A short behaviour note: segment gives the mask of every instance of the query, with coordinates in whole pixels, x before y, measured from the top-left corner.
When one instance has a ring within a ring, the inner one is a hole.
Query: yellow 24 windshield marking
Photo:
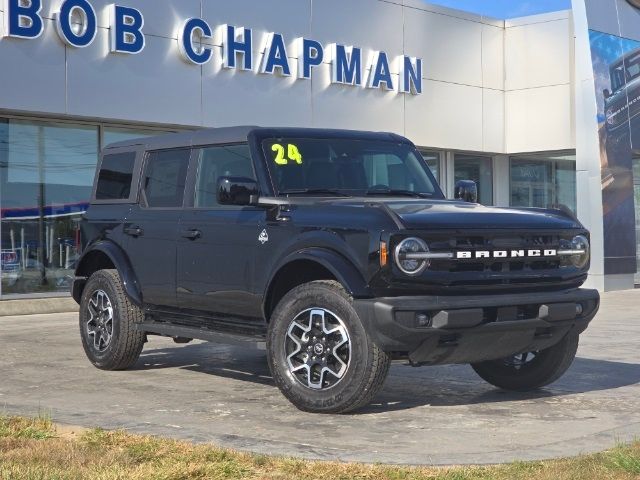
[[[297,146],[293,144],[287,144],[286,150],[287,154],[285,158],[285,146],[281,144],[273,144],[271,150],[276,153],[275,163],[279,165],[287,165],[290,161],[294,161],[298,164],[302,164],[303,161],[302,156]]]

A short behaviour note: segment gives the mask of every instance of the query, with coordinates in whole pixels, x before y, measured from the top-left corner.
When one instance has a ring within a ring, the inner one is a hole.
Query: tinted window
[[[186,176],[190,157],[190,149],[181,149],[179,150],[171,150],[152,152],[148,155],[146,163],[143,184],[144,191],[148,207],[178,207],[182,206]]]
[[[216,207],[218,205],[216,195],[218,177],[227,176],[241,177],[255,179],[252,162],[248,145],[219,146],[203,148],[198,151],[198,170],[196,184],[194,206],[198,208]]]
[[[103,158],[100,170],[96,192],[96,200],[107,200],[128,199],[130,195],[133,172],[135,160],[135,152],[127,152],[125,153],[106,155]]]

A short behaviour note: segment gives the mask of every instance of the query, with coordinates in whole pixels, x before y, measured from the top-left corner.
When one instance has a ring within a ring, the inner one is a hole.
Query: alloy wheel
[[[111,342],[113,334],[113,308],[109,298],[105,291],[101,290],[96,290],[91,296],[87,306],[89,317],[86,325],[88,337],[93,339],[93,348],[99,352],[103,352],[107,349]]]
[[[285,340],[285,350],[289,371],[294,378],[305,387],[317,390],[325,390],[333,387],[343,379],[349,367],[351,356],[351,341],[345,324],[339,317],[329,310],[322,308],[310,308],[299,313],[290,323]]]

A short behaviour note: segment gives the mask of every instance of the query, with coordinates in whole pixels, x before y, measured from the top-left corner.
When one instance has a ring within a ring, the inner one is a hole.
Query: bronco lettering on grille
[[[490,251],[486,250],[468,251],[460,251],[456,252],[456,259],[472,259],[495,258],[519,258],[542,257],[556,257],[558,254],[556,249],[519,249],[517,250],[498,250]]]

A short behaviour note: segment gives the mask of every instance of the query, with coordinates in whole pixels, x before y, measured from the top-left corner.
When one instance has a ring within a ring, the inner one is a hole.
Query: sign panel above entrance
[[[281,33],[269,32],[261,39],[256,39],[252,29],[228,24],[212,26],[203,18],[188,18],[176,26],[179,51],[186,63],[197,66],[210,62],[218,51],[213,45],[221,45],[221,63],[225,69],[235,69],[285,77],[293,76],[302,80],[312,78],[313,70],[325,63],[331,65],[331,83],[417,95],[422,93],[422,59],[405,55],[391,58],[385,51],[366,51],[356,46],[336,43],[324,44],[310,38],[285,39]],[[86,48],[94,42],[98,29],[98,15],[89,0],[64,0],[54,15],[56,30],[61,41],[73,48]],[[109,54],[140,54],[145,48],[144,13],[136,8],[111,3],[105,11],[109,20]],[[45,26],[41,13],[43,0],[1,0],[4,4],[5,17],[4,36],[22,39],[35,39],[42,36]],[[260,48],[255,56],[257,41]]]

